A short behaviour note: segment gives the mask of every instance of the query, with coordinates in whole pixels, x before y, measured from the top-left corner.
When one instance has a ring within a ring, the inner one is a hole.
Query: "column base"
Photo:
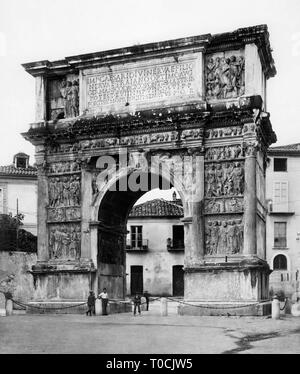
[[[39,262],[35,265],[33,267],[31,272],[34,278],[34,302],[48,302],[48,300],[55,302],[59,302],[62,300],[73,302],[75,300],[82,300],[86,301],[92,286],[96,270],[91,262],[85,261],[51,261],[47,262]]]
[[[184,301],[190,305],[182,304],[179,309],[179,314],[204,315],[264,315],[269,313],[268,303],[258,304],[269,299],[268,290],[268,281],[270,270],[268,264],[264,261],[257,258],[246,258],[240,262],[224,263],[209,263],[199,266],[191,268],[185,268],[185,296]],[[200,308],[201,305],[206,307]],[[236,308],[242,306],[244,308]]]

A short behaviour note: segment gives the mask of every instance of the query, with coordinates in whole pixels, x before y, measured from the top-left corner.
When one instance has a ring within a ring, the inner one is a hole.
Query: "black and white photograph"
[[[300,354],[300,114],[300,0],[213,0],[0,0],[0,355],[97,355],[102,371],[116,370],[133,372],[191,370],[199,367],[200,357],[216,355],[263,355]]]

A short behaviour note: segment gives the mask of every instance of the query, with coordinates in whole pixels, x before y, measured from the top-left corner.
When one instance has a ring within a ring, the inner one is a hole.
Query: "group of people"
[[[91,290],[89,294],[87,302],[88,309],[86,312],[86,316],[91,315],[89,316],[95,315],[95,309],[96,297],[94,291]],[[102,304],[102,315],[108,315],[107,308],[109,299],[108,296],[107,289],[103,287],[103,291],[99,294],[97,298],[101,300]],[[142,303],[140,294],[136,293],[132,300],[134,305],[133,315],[134,314],[135,316],[138,310],[139,315],[141,315],[141,305]],[[146,309],[148,312],[149,308],[150,294],[146,290],[141,296],[145,297],[146,303]]]

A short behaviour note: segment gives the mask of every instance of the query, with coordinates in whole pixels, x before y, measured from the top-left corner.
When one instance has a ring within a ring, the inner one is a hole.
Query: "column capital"
[[[245,154],[245,157],[256,157],[257,153],[257,152],[259,149],[259,144],[257,140],[243,141],[243,146]]]

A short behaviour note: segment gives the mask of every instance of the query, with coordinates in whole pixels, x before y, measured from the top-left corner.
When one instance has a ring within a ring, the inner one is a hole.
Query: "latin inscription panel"
[[[119,68],[109,71],[106,67],[105,71],[94,74],[90,74],[86,75],[86,108],[89,113],[95,113],[104,111],[108,109],[119,111],[129,106],[150,103],[180,101],[196,99],[199,94],[197,81],[199,81],[198,70],[196,64],[196,59],[185,61],[175,62],[173,58],[173,63],[154,64],[145,66],[137,66],[126,68]]]

